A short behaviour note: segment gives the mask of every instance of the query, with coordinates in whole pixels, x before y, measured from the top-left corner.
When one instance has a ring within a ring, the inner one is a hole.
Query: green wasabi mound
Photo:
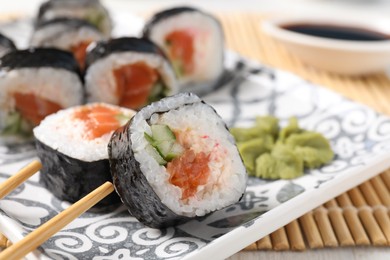
[[[272,149],[273,143],[271,136],[267,135],[263,136],[265,137],[256,138],[243,142],[241,142],[237,144],[239,152],[242,158],[244,164],[248,172],[252,174],[256,174],[255,167],[256,163],[256,159],[261,155],[265,153],[269,153]]]
[[[231,128],[230,130],[236,141],[242,159],[249,175],[267,179],[290,179],[302,176],[305,168],[314,169],[328,163],[333,159],[334,155],[328,140],[324,136],[319,133],[305,130],[299,127],[297,118],[290,118],[288,124],[283,128],[279,129],[279,120],[271,116],[257,117],[253,126],[248,128]]]
[[[298,177],[303,175],[303,161],[301,157],[295,153],[291,147],[282,144],[278,144],[272,149],[271,153],[267,153],[263,154],[256,159],[256,170],[254,176],[269,179],[290,179]]]
[[[320,134],[315,132],[311,132],[307,131],[299,134],[293,134],[286,140],[286,144],[294,148],[294,152],[303,159],[304,166],[311,169],[319,167],[329,162],[334,158],[334,154],[327,139]]]

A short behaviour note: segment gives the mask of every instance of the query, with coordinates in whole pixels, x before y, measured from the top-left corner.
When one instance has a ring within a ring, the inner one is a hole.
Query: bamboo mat
[[[250,245],[243,250],[290,250],[299,251],[307,249],[344,246],[390,246],[390,171],[386,171],[378,176],[341,195],[286,225],[273,233]],[[293,72],[303,78],[331,89],[351,99],[367,105],[379,112],[390,115],[390,79],[383,73],[358,77],[352,77],[333,74],[318,70],[302,63],[299,59],[289,52],[280,44],[262,32],[260,24],[264,16],[257,14],[241,13],[232,13],[228,15],[217,15],[224,26],[227,47],[245,56],[259,61],[265,64]]]

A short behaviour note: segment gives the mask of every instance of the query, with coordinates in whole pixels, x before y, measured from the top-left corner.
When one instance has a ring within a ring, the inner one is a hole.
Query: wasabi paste
[[[231,128],[230,130],[236,141],[237,145],[245,166],[249,175],[267,179],[290,179],[302,176],[305,168],[314,169],[328,163],[333,159],[334,154],[327,139],[319,133],[305,130],[299,127],[297,118],[290,118],[287,126],[281,129],[279,127],[279,121],[276,117],[267,116],[265,117],[257,117],[254,126],[247,128]]]

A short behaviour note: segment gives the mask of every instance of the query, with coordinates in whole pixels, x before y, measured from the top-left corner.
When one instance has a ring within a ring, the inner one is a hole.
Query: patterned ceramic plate
[[[273,69],[241,58],[228,52],[226,63],[226,72],[220,85],[215,91],[202,97],[213,106],[229,126],[251,124],[257,115],[275,115],[285,124],[290,116],[297,116],[302,127],[323,133],[330,140],[336,155],[332,163],[320,169],[305,172],[304,176],[293,180],[267,181],[250,177],[246,193],[242,200],[236,204],[200,219],[193,220],[180,226],[159,230],[146,227],[130,216],[123,206],[102,211],[91,211],[84,214],[48,240],[38,250],[28,255],[28,259],[44,258],[59,259],[172,259],[180,258],[191,259],[208,259],[225,258],[335,196],[357,185],[390,166],[390,119],[366,107],[351,101],[337,94],[308,82],[289,73]],[[0,231],[13,241],[17,241],[68,206],[69,204],[57,199],[38,183],[38,176],[34,176],[14,191],[0,202]],[[30,161],[35,159],[33,146],[0,147],[0,182],[4,180]]]

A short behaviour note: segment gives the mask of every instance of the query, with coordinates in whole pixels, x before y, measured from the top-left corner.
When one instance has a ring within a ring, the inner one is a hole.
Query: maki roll
[[[112,136],[108,147],[111,172],[116,190],[131,214],[146,225],[155,228],[161,228],[181,223],[195,217],[202,216],[230,205],[239,201],[246,189],[246,171],[233,139],[226,126],[215,110],[193,94],[183,93],[174,96],[165,98],[143,108],[123,127],[116,130]]]
[[[52,20],[42,22],[38,25],[33,33],[31,40],[30,45],[34,47],[52,47],[72,52],[78,62],[81,69],[85,68],[85,63],[86,49],[89,44],[94,41],[104,40],[105,37],[95,26],[84,20],[69,18],[57,18]]]
[[[196,93],[203,93],[209,91],[222,73],[224,68],[223,63],[224,48],[223,43],[223,33],[222,28],[218,20],[211,15],[197,9],[188,7],[179,7],[156,13],[146,25],[144,31],[144,36],[152,41],[160,47],[166,54],[172,63],[181,85],[184,91],[188,91]]]
[[[57,18],[61,17],[76,18],[80,19],[85,20],[94,25],[104,34],[107,36],[110,36],[112,28],[112,23],[108,12],[105,7],[101,4],[99,0],[50,0],[45,2],[40,6],[36,23],[39,24],[43,21],[51,20]]]
[[[36,139],[36,143],[37,153],[42,163],[43,167],[40,172],[40,182],[58,198],[64,200],[71,202],[76,202],[94,189],[107,181],[112,181],[108,160],[107,145],[114,130],[127,122],[133,116],[135,112],[131,110],[102,103],[96,103],[70,108],[60,111],[45,118],[38,127],[34,128],[34,135]],[[120,201],[117,194],[113,193],[101,201],[100,205],[108,205]]]
[[[19,140],[24,140],[32,136],[32,128],[40,123],[43,118],[61,109],[81,104],[83,101],[83,86],[76,61],[71,53],[55,49],[30,49],[10,52],[0,59],[0,132],[1,142],[15,142]]]
[[[96,43],[95,45],[88,49],[87,58],[87,68],[85,78],[87,97],[87,102],[103,102],[121,106],[133,109],[137,109],[151,102],[175,93],[177,88],[174,73],[169,63],[158,47],[148,40],[130,37],[125,37]]]
[[[7,37],[4,35],[0,33],[0,58],[8,52],[14,50],[16,50],[16,47],[12,40]]]

